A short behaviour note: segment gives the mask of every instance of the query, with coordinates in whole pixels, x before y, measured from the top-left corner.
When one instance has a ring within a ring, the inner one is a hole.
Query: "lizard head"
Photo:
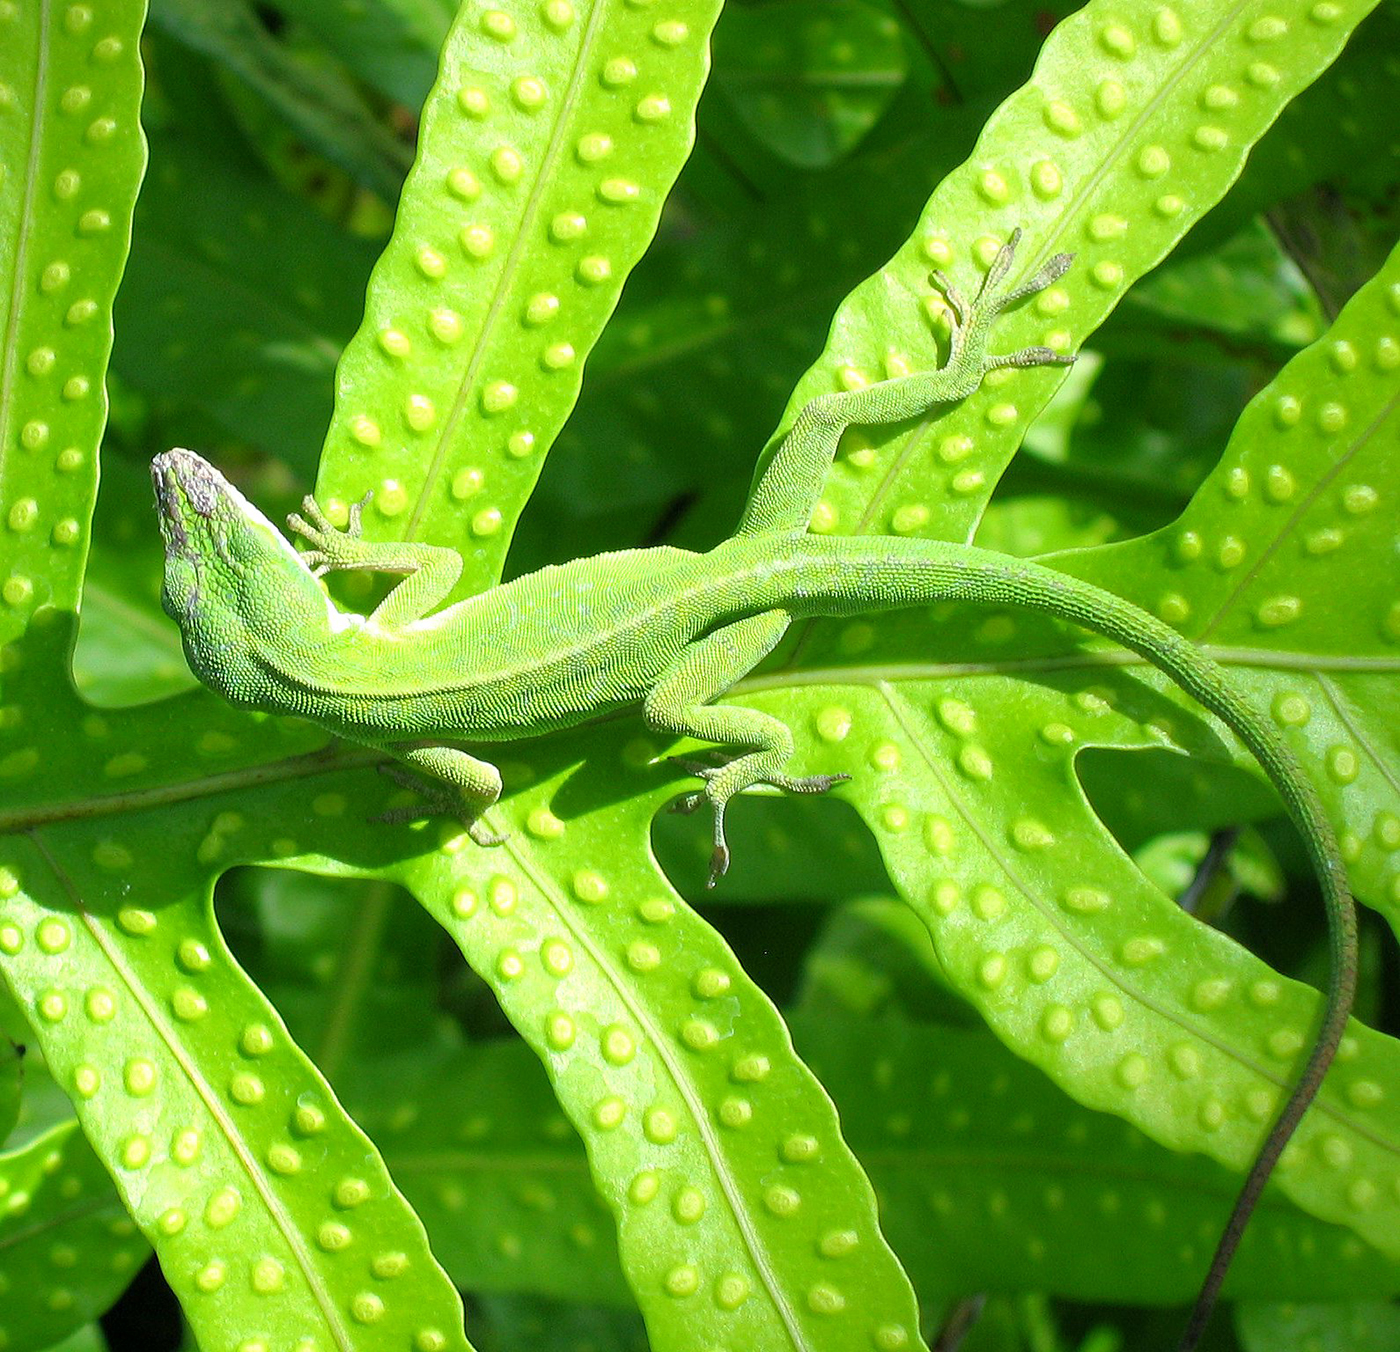
[[[195,452],[177,448],[157,456],[150,466],[166,553],[161,605],[181,627],[186,652],[198,675],[218,687],[217,674],[205,671],[214,655],[245,651],[283,624],[296,622],[307,603],[319,614],[327,604],[319,585],[280,531],[217,470]]]

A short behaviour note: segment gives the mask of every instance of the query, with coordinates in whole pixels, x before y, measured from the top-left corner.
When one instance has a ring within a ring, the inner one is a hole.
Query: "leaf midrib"
[[[1137,653],[1123,649],[1096,649],[1039,657],[981,662],[934,662],[892,661],[861,665],[815,666],[779,669],[745,677],[729,689],[734,696],[760,691],[817,685],[860,685],[992,675],[1009,676],[1112,667],[1149,667],[1156,671],[1155,665]],[[1340,674],[1400,674],[1400,657],[1350,657],[1207,645],[1200,645],[1200,652],[1222,666]]]
[[[369,767],[393,759],[386,754],[328,741],[333,744],[309,753],[127,791],[0,810],[0,835],[60,822],[134,813],[287,780]],[[767,691],[825,686],[873,686],[984,675],[1038,674],[1063,671],[1152,666],[1143,657],[1125,650],[1097,650],[1047,657],[984,663],[889,663],[779,670],[745,678],[732,687],[728,697],[739,697]],[[1322,673],[1383,675],[1400,672],[1400,658],[1326,658],[1310,655],[1205,646],[1200,650],[1222,664],[1252,666],[1267,670],[1304,671],[1323,681]],[[594,721],[593,727],[628,715],[624,714]]]
[[[268,341],[287,340],[304,343],[307,349],[332,372],[342,350],[334,338],[328,335],[290,302],[270,291],[257,287],[245,275],[224,267],[188,249],[181,249],[148,230],[142,235],[139,247],[141,253],[159,259],[169,271],[183,271],[190,277],[195,293],[209,290],[211,281],[223,289],[232,300],[245,307],[258,310],[284,332],[259,335]]]
[[[9,1235],[0,1235],[0,1252],[42,1237],[49,1233],[104,1212],[111,1212],[116,1217],[125,1218],[127,1213],[115,1196],[110,1194],[104,1196],[96,1196],[53,1213]]]

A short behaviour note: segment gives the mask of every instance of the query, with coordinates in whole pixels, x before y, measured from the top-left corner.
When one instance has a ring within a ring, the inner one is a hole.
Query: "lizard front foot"
[[[343,531],[331,523],[313,496],[307,494],[302,503],[302,513],[293,512],[287,517],[288,530],[312,546],[301,557],[314,576],[320,577],[329,572],[362,567],[373,547],[367,547],[361,540],[363,510],[373,494],[368,493],[350,507],[348,524]]]

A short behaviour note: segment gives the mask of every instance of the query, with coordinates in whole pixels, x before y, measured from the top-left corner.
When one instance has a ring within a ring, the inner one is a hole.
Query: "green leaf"
[[[833,1018],[829,1011],[792,1016],[793,1034],[837,1101],[846,1134],[876,1184],[883,1224],[926,1300],[980,1291],[1046,1290],[1070,1299],[1155,1304],[1189,1299],[1237,1184],[1228,1172],[1206,1161],[1165,1151],[1110,1118],[1080,1108],[982,1032],[912,1024],[902,1019]],[[523,1045],[511,1040],[463,1048],[420,1068],[366,1064],[362,1086],[378,1073],[389,1076],[378,1123],[386,1159],[420,1208],[456,1281],[476,1290],[518,1289],[611,1306],[622,1297],[614,1249],[603,1231],[584,1155]],[[1231,1270],[1229,1291],[1242,1298],[1344,1299],[1400,1291],[1400,1268],[1339,1228],[1317,1222],[1271,1194]],[[434,1099],[468,1085],[477,1111],[459,1122],[429,1111]]]
[[[905,246],[839,308],[825,352],[799,384],[780,425],[785,432],[800,408],[818,394],[937,364],[931,317],[944,309],[927,274],[936,266],[965,288],[974,286],[1014,227],[1027,233],[1006,285],[1028,278],[1056,251],[1072,250],[1077,260],[1065,278],[999,324],[996,343],[1004,351],[1039,342],[1072,352],[1114,307],[1133,281],[1154,266],[1235,180],[1248,150],[1288,101],[1335,58],[1349,30],[1374,6],[1364,0],[1318,13],[1309,0],[1199,0],[1167,7],[1152,0],[1132,0],[1111,10],[1092,3],[1062,23],[1045,44],[1032,79],[990,118],[970,159],[939,186]],[[846,534],[886,531],[948,539],[969,539],[1000,472],[1063,374],[1044,368],[993,373],[968,400],[907,427],[853,437],[829,475],[813,528]]]
[[[899,1020],[870,1021],[793,1018],[794,1038],[838,1102],[848,1138],[876,1182],[885,1232],[926,1296],[990,1291],[1046,1290],[1073,1300],[1174,1305],[1191,1298],[1238,1186],[1233,1175],[1209,1162],[1161,1149],[1112,1118],[1076,1107],[1042,1076],[979,1031],[909,1025]],[[1262,1206],[1231,1268],[1226,1291],[1242,1297],[1273,1291],[1388,1294],[1400,1288],[1400,1265],[1377,1254],[1343,1229],[1319,1223],[1272,1195]]]
[[[366,1055],[377,1062],[400,1055],[414,1065],[458,1043],[443,1012],[437,1008],[440,979],[427,955],[448,947],[439,927],[403,889],[377,879],[355,881],[318,877],[295,870],[237,870],[224,878],[217,899],[225,933],[251,975],[277,1007],[292,1033],[338,1090]],[[369,1130],[382,1108],[374,1092],[355,1098],[350,1113]]]
[[[1400,473],[1390,449],[1400,423],[1400,257],[1400,250],[1352,301],[1327,335],[1290,363],[1247,408],[1220,463],[1175,523],[1144,538],[1056,559],[1055,564],[1123,594],[1172,623],[1232,669],[1237,681],[1272,717],[1312,776],[1337,828],[1354,890],[1396,924],[1400,917],[1400,754],[1393,713],[1400,686],[1400,606],[1395,587],[1393,528],[1387,507],[1400,497]]]
[[[807,954],[797,1008],[809,1020],[821,1013],[851,1015],[864,1019],[887,1016],[953,1025],[976,1026],[978,1021],[966,1004],[949,991],[925,925],[905,904],[891,898],[874,897],[855,900],[832,913],[820,937]]]
[[[4,577],[0,581],[0,643],[13,638],[39,607],[77,608],[95,481],[95,455],[106,413],[104,378],[111,344],[110,305],[126,257],[132,204],[145,160],[138,115],[142,78],[136,47],[144,11],[144,0],[111,0],[96,7],[61,10],[55,0],[0,8],[0,251],[0,516],[8,528]],[[0,781],[31,760],[29,753],[13,746],[14,714],[1,719]]]
[[[99,1324],[90,1324],[82,1328],[67,1338],[49,1348],[46,1352],[109,1352],[109,1347]]]
[[[1142,314],[1157,320],[1179,345],[1183,328],[1197,327],[1217,332],[1237,345],[1247,339],[1273,343],[1287,350],[1317,339],[1326,322],[1306,282],[1268,231],[1259,225],[1226,241],[1219,249],[1183,258],[1163,267],[1135,287],[1118,318]]]
[[[198,1337],[210,1346],[226,1346],[233,1329],[243,1338],[288,1335],[339,1349],[368,1346],[466,1349],[458,1297],[429,1254],[423,1228],[392,1184],[372,1144],[345,1115],[322,1079],[287,1036],[278,1016],[228,956],[204,901],[161,897],[158,864],[124,864],[80,827],[72,836],[55,829],[27,852],[26,887],[7,904],[3,942],[9,980],[34,1025],[51,1072],[73,1097],[83,1128],[114,1175],[122,1199],[152,1243]],[[124,839],[135,857],[159,861],[160,850],[130,829]],[[104,879],[119,870],[126,876],[115,889]]]
[[[1393,153],[1394,128],[1369,113],[1394,85],[1393,63],[1400,44],[1400,20],[1389,6],[1379,6],[1362,27],[1363,40],[1351,42],[1332,68],[1283,112],[1275,126],[1253,152],[1240,178],[1223,203],[1191,235],[1184,247],[1191,252],[1210,248],[1233,233],[1257,213],[1268,212],[1275,222],[1280,206],[1317,185],[1327,183],[1330,197],[1338,184],[1363,189],[1374,184],[1384,193],[1385,165]]]
[[[0,947],[8,983],[30,1019],[49,1068],[79,1104],[80,1117],[207,1342],[273,1322],[347,1349],[361,1326],[418,1339],[420,1349],[463,1347],[458,1298],[428,1254],[421,1227],[389,1183],[377,1157],[282,1031],[275,1014],[228,961],[204,904],[169,901],[171,879],[154,876],[176,856],[193,862],[235,821],[186,818],[183,846],[171,857],[168,831],[146,838],[136,824],[109,835],[104,817],[131,804],[119,791],[189,767],[189,731],[164,708],[106,720],[79,705],[50,674],[67,659],[104,410],[100,387],[111,333],[108,319],[144,153],[138,123],[140,5],[0,8],[0,22],[18,28],[0,47],[9,113],[0,124],[8,213],[4,218],[0,388],[0,493],[10,529],[3,634],[25,636],[4,649],[6,712],[0,770],[24,792],[6,799],[8,830],[18,810],[28,834],[7,836],[0,874]],[[69,796],[77,834],[36,830],[38,801]],[[342,1261],[341,1233],[374,1233],[376,1249]],[[193,739],[217,760],[238,744],[210,742],[208,723]],[[149,737],[164,724],[167,755],[153,755]],[[91,786],[86,804],[73,811],[70,785]],[[95,779],[91,748],[110,736],[106,753]],[[156,861],[145,878],[137,859]],[[120,790],[102,802],[102,783]]]
[[[592,1184],[580,1139],[562,1114],[548,1082],[528,1048],[515,1039],[500,1039],[425,1056],[364,1059],[347,1083],[346,1102],[383,1147],[386,1164],[427,1227],[435,1253],[458,1286],[473,1293],[523,1291],[610,1306],[634,1306],[618,1258],[614,1221]],[[465,1105],[462,1114],[433,1111],[436,1102]]]
[[[145,707],[94,709],[66,681],[80,569],[24,526],[0,519],[37,592],[59,580],[45,608],[0,569],[0,681],[0,964],[210,1350],[252,1338],[364,1349],[462,1344],[456,1297],[374,1152],[288,1034],[274,1003],[401,1164],[454,1277],[622,1301],[621,1269],[592,1178],[618,1217],[619,1252],[658,1349],[893,1346],[917,1343],[914,1294],[879,1230],[870,1185],[778,1015],[723,939],[676,896],[646,852],[651,815],[667,790],[656,744],[630,721],[509,750],[502,850],[479,851],[453,829],[364,826],[365,813],[403,801],[370,772],[377,758],[288,720],[246,717],[199,692]],[[1078,784],[1078,753],[1101,742],[1113,755],[1096,793],[1173,794],[1148,763],[1185,749],[1212,773],[1160,823],[1141,800],[1122,804],[1123,840],[1269,809],[1214,728],[1102,647],[1074,645],[1054,623],[963,610],[818,626],[735,694],[790,718],[811,767],[860,771],[850,790],[954,983],[1016,1045],[1081,1095],[1180,1145],[1243,1161],[1292,1073],[1314,1000],[1172,909],[1113,843]],[[557,0],[507,11],[475,0],[459,14],[422,130],[420,160],[341,379],[323,484],[340,506],[372,488],[371,531],[474,544],[467,586],[497,577],[516,516],[575,396],[579,371],[686,153],[714,0]],[[938,161],[930,146],[970,116],[919,118],[933,86],[956,98],[954,37],[987,27],[988,13],[960,8],[911,78],[838,175],[781,172],[730,115],[670,217],[670,242],[614,343],[590,435],[629,495],[613,505],[597,458],[566,469],[554,503],[643,536],[685,510],[667,494],[702,489],[689,530],[737,503],[747,434],[770,417],[837,293],[894,245]],[[1013,1064],[998,1092],[997,1049],[974,1039],[943,1089],[933,1078],[946,1035],[849,1020],[851,997],[957,1015],[918,983],[933,957],[889,952],[886,926],[876,973],[861,936],[827,952],[826,1011],[814,1043],[923,1291],[941,1296],[962,1280],[1161,1301],[1186,1294],[1233,1186],[1226,1169],[1165,1154],[1065,1101],[1031,1069]],[[1097,3],[1050,43],[1036,90],[1017,96],[950,189],[975,251],[1012,226],[1038,183],[1045,97],[1073,100],[1087,129],[1053,152],[1068,186],[1041,205],[1036,237],[1067,230],[1097,268],[1125,241],[1123,284],[1224,190],[1244,145],[1326,58],[1356,12],[1325,5]],[[163,284],[158,266],[133,291],[152,415],[257,443],[250,498],[290,496],[348,314],[329,298],[352,254],[330,228],[266,193],[268,233],[244,217],[266,179],[210,159],[209,118],[149,219],[168,235],[194,315],[177,327],[141,307]],[[1103,372],[1060,411],[1058,464],[1031,466],[997,527],[1020,552],[1111,537],[1173,514],[1195,481],[1170,456],[1203,456],[1309,308],[1275,249],[1256,235],[1229,256],[1228,286],[1208,262],[1102,338]],[[285,0],[300,16],[271,45],[250,10],[186,9],[199,40],[272,82],[256,97],[213,75],[281,171],[295,169],[274,103],[309,143],[346,131],[343,153],[374,160],[378,120],[307,124],[320,89],[352,90],[308,33],[389,89],[366,33],[407,35],[423,12],[407,0],[371,0],[365,29],[312,0]],[[1395,1044],[1360,1029],[1289,1161],[1287,1184],[1306,1206],[1392,1244]],[[779,803],[741,805],[755,866],[727,897],[844,897],[866,874],[805,877],[851,834],[851,809],[813,803],[805,826]],[[1388,1295],[1395,1267],[1356,1238],[1271,1199],[1259,1292]],[[160,690],[131,630],[154,612],[140,548],[93,575],[96,629],[84,691],[114,701]],[[448,1016],[498,1032],[480,986],[438,981],[442,936],[397,919],[389,879],[407,881],[482,973],[532,1048],[464,1050]],[[1067,499],[1077,436],[1095,414],[1127,432],[1142,508]],[[815,913],[776,908],[722,917],[750,969],[780,993],[792,980]],[[1221,365],[1203,417],[1162,378],[1136,421],[1120,420],[1185,307],[1217,308],[1191,331],[1191,360]],[[225,888],[227,931],[260,992],[225,951],[204,898],[220,869],[266,860],[367,878],[350,894],[243,873]],[[152,538],[136,473],[107,475],[104,549]],[[1070,1346],[1045,1298],[1006,1300],[1007,1345]],[[1,223],[33,128],[0,111]],[[0,479],[40,463],[14,430],[60,405],[53,397],[11,409]],[[903,325],[936,347],[894,271],[884,332],[901,355]],[[72,519],[85,523],[100,416],[63,440],[84,455]],[[558,1313],[545,1337],[627,1338],[626,1322]],[[755,164],[772,204],[716,229]],[[1002,10],[1019,61],[1035,32],[1031,4]],[[376,1195],[346,1218],[335,1185],[354,1169]],[[509,1337],[530,1338],[538,1306],[492,1308]],[[546,291],[560,301],[558,320],[528,330],[520,307]],[[279,337],[290,318],[322,339],[317,363]],[[1136,178],[1149,144],[1172,160],[1161,183]],[[966,205],[1008,178],[1007,213]],[[309,307],[294,288],[319,268],[328,299]],[[934,473],[984,472],[983,497],[1000,466],[935,462]],[[266,300],[254,342],[225,331]],[[125,446],[160,438],[136,416],[119,429]],[[853,435],[842,474],[879,458]],[[921,1184],[943,1150],[947,1200]],[[554,243],[550,228],[574,212],[585,235]],[[239,404],[239,379],[288,377]],[[1152,215],[1162,193],[1186,202],[1175,224]],[[209,168],[209,209],[181,208]],[[965,415],[1003,417],[1004,387]],[[1001,70],[998,43],[961,70]],[[1040,1133],[1028,1162],[1021,1122],[1033,1110]],[[181,1164],[186,1131],[200,1133],[202,1158]],[[1212,42],[1201,31],[1227,12],[1234,29]],[[537,1053],[558,1087],[525,1078]],[[1214,151],[1202,125],[1235,137]],[[41,175],[36,213],[54,210]]]
[[[561,1106],[587,1145],[597,1188],[615,1215],[624,1266],[656,1352],[724,1342],[761,1348],[848,1348],[856,1338],[894,1349],[911,1345],[918,1334],[913,1292],[878,1231],[870,1187],[842,1139],[829,1099],[795,1055],[777,1011],[740,968],[724,941],[681,900],[639,847],[619,851],[618,840],[643,841],[656,796],[612,804],[574,783],[573,757],[513,795],[508,816],[515,833],[499,850],[483,856],[461,832],[405,866],[401,876],[491,984],[507,1016],[545,1062]],[[594,733],[578,741],[590,762],[645,768],[641,747]]]
[[[7,1348],[45,1348],[71,1335],[102,1313],[116,1300],[145,1260],[149,1251],[122,1207],[101,1164],[71,1120],[39,1135],[18,1149],[0,1154],[0,1334]]]
[[[854,147],[888,107],[906,76],[906,61],[898,23],[887,13],[860,0],[784,0],[780,3],[731,10],[716,32],[717,85],[729,97],[742,121],[765,143],[790,162],[808,168],[822,168]]]
[[[648,1352],[648,1342],[635,1313],[575,1305],[560,1305],[536,1298],[492,1296],[479,1302],[484,1330],[483,1346],[491,1352],[574,1352],[581,1348],[606,1348],[610,1352]]]
[[[277,11],[306,25],[362,79],[413,109],[421,105],[436,73],[438,52],[447,33],[454,9],[451,0],[371,0],[349,7],[337,0],[274,0]]]
[[[944,967],[1004,1037],[1085,1101],[1117,1112],[1172,1145],[1205,1149],[1235,1165],[1248,1158],[1311,1029],[1313,1000],[1163,903],[1119,854],[1076,793],[1074,759],[1083,746],[1174,741],[1219,756],[1208,734],[1090,651],[1067,657],[1041,623],[996,614],[973,622],[956,610],[931,623],[911,615],[811,631],[798,668],[752,677],[737,689],[795,726],[811,726],[830,747],[807,758],[811,771],[878,766],[887,779],[863,775],[849,791],[879,832],[900,888],[930,924]],[[1356,454],[1376,455],[1367,432],[1392,411],[1389,332],[1374,325],[1394,283],[1382,276],[1319,346],[1301,357],[1241,423],[1241,448],[1259,438],[1264,464],[1248,463],[1256,488],[1236,530],[1271,560],[1268,542],[1297,515],[1325,513],[1288,534],[1300,554],[1304,529],[1334,530],[1340,513],[1350,549],[1378,549],[1337,639],[1319,637],[1325,651],[1359,652],[1376,710],[1391,705],[1385,555],[1389,539],[1367,509],[1383,495],[1368,462],[1358,467],[1326,432],[1308,433],[1296,457],[1284,459],[1272,422],[1284,390],[1307,391],[1313,418],[1336,419],[1335,383],[1347,379],[1346,426],[1362,430]],[[1358,1038],[1327,1104],[1301,1132],[1281,1181],[1309,1210],[1350,1224],[1384,1247],[1393,1235],[1382,1186],[1397,1143],[1375,1106],[1388,1099],[1396,1065],[1394,1043]],[[1064,557],[1069,567],[1156,604],[1170,567],[1174,586],[1192,561],[1163,555],[1185,538],[1179,526],[1153,540],[1150,566],[1137,542]],[[1356,869],[1393,867],[1383,846],[1394,799],[1383,782],[1360,808],[1372,847],[1349,846]],[[1244,470],[1231,455],[1196,501],[1215,514]],[[1214,554],[1197,570],[1215,592],[1228,598],[1234,585]],[[1015,766],[1014,795],[996,788],[1007,766]],[[977,661],[950,661],[940,655],[967,651],[969,631]],[[1333,1175],[1296,1167],[1318,1158],[1332,1162]],[[1325,746],[1311,750],[1310,764],[1328,765]],[[1249,627],[1251,652],[1270,641]],[[1221,642],[1222,659],[1250,661]],[[1322,374],[1339,363],[1355,374]],[[1375,764],[1394,766],[1389,748]],[[1036,672],[1034,687],[1014,674]]]
[[[1177,832],[1156,837],[1134,853],[1134,860],[1153,883],[1169,896],[1182,897],[1188,892],[1207,859],[1211,841],[1203,832]],[[1281,901],[1286,893],[1280,863],[1257,832],[1243,832],[1229,847],[1220,864],[1216,882],[1232,898],[1241,891],[1268,901]],[[1199,905],[1193,912],[1211,920]]]
[[[1186,758],[1166,750],[1111,751],[1089,747],[1076,761],[1076,773],[1095,811],[1121,845],[1132,854],[1160,835],[1185,828],[1207,833],[1279,816],[1278,797],[1251,765],[1223,765],[1200,758]]]
[[[523,567],[593,551],[601,538],[611,546],[653,541],[662,529],[670,542],[706,548],[733,525],[756,452],[806,363],[819,350],[835,304],[893,250],[937,182],[974,140],[985,98],[1002,96],[1029,72],[1045,18],[1064,6],[1009,0],[998,9],[998,43],[973,43],[948,60],[967,103],[944,103],[912,77],[878,128],[851,157],[821,174],[782,176],[767,167],[759,179],[733,167],[735,120],[714,117],[723,101],[707,99],[700,108],[701,140],[677,188],[679,228],[663,232],[639,266],[594,355],[580,400],[518,531],[514,557]],[[709,145],[734,175],[748,174],[750,192],[715,207]],[[939,40],[967,29],[967,7],[950,3],[929,20]],[[677,430],[699,415],[707,449],[703,458],[676,454]],[[622,475],[599,473],[588,451],[603,445],[627,467]],[[726,23],[744,12],[730,7]]]
[[[193,413],[204,423],[212,416],[234,442],[285,458],[304,483],[310,478],[331,406],[334,365],[359,320],[359,294],[375,256],[369,244],[349,236],[307,205],[277,189],[261,166],[238,150],[234,130],[224,121],[204,139],[176,130],[153,136],[153,169],[137,211],[131,263],[114,311],[118,333],[113,364],[129,385],[151,396],[168,435],[185,441]]]
[[[968,0],[900,0],[897,9],[914,44],[930,58],[951,94],[960,101],[974,101],[991,93],[997,94],[1024,81],[1048,32],[1061,20],[1081,7],[1079,0],[1053,0],[1050,4],[1031,0],[1001,0],[993,6]],[[996,41],[988,41],[989,26],[995,24]]]
[[[1074,775],[1075,758],[1087,745],[1162,745],[1166,726],[1178,745],[1209,751],[1215,738],[1177,706],[1162,702],[1129,673],[1085,655],[1039,663],[1013,617],[994,614],[973,631],[998,655],[983,665],[938,658],[967,648],[968,613],[956,610],[936,622],[911,615],[873,629],[860,621],[813,637],[800,668],[752,677],[735,689],[745,702],[817,734],[801,760],[801,774],[862,770],[844,792],[873,826],[898,889],[930,927],[943,969],[1003,1039],[1083,1102],[1118,1114],[1175,1149],[1200,1149],[1238,1168],[1251,1157],[1312,1029],[1316,995],[1285,981],[1220,934],[1206,929],[1162,897],[1120,851],[1083,798]],[[1398,1143],[1386,1104],[1400,1089],[1400,1051],[1392,1041],[1359,1029],[1335,1089],[1308,1120],[1279,1182],[1308,1211],[1352,1224],[1377,1245],[1391,1246],[1390,1199],[1381,1186]],[[1306,1162],[1334,1157],[1339,1162],[1325,1173]]]
[[[451,541],[466,557],[461,588],[476,591],[498,578],[516,514],[533,486],[546,451],[577,397],[583,361],[614,306],[626,275],[652,237],[664,197],[691,143],[693,110],[707,67],[707,37],[719,0],[676,0],[662,12],[609,0],[530,7],[515,16],[474,3],[462,7],[444,49],[442,73],[423,111],[417,161],[403,192],[396,229],[370,281],[363,325],[341,359],[335,408],[317,489],[333,516],[370,491],[367,536]]]
[[[733,526],[758,446],[807,360],[818,350],[834,304],[889,251],[976,124],[966,110],[953,108],[887,150],[864,153],[757,207],[735,209],[708,232],[693,238],[688,230],[658,239],[629,285],[616,317],[601,338],[579,403],[523,520],[518,554],[528,563],[594,550],[600,536],[610,543],[638,544],[665,530],[667,541],[706,549]],[[676,428],[697,417],[706,445],[705,457],[678,455]],[[599,474],[590,454],[601,445],[626,469],[622,475]]]
[[[755,797],[736,818],[729,838],[732,850],[746,865],[707,900],[716,904],[744,905],[755,902],[776,902],[784,904],[842,903],[854,896],[889,891],[888,875],[866,827],[849,806],[834,799],[809,799],[797,802]],[[663,812],[652,824],[652,843],[658,862],[667,876],[684,883],[705,877],[713,847],[711,827],[702,817]],[[819,873],[808,868],[809,861],[820,856],[825,862]]]
[[[957,610],[807,627],[775,667],[735,687],[736,696],[814,734],[799,773],[861,770],[847,792],[880,837],[892,877],[928,923],[945,970],[1008,1043],[1044,1068],[1080,1100],[1128,1119],[1176,1149],[1201,1149],[1239,1168],[1252,1154],[1309,1035],[1315,998],[1166,904],[1125,859],[1083,801],[1073,773],[1085,745],[1173,745],[1220,756],[1213,732],[1174,703],[1163,703],[1115,660],[1095,652],[1067,655],[1052,625],[1032,618]],[[999,180],[985,177],[999,130],[1020,137],[1027,112],[1062,144],[1091,190],[1063,190],[1047,175],[1024,186],[1007,178],[1007,203],[1053,216],[1056,230],[1106,231],[1110,187],[1129,193],[1125,258],[1146,247],[1145,268],[1238,169],[1241,145],[1265,126],[1311,63],[1315,70],[1337,49],[1312,13],[1257,13],[1249,4],[1207,24],[1199,12],[1116,9],[1111,20],[1093,7],[1065,24],[1047,46],[1033,82],[988,125],[978,157],[936,193],[930,214],[959,192],[968,202],[979,193],[986,201],[958,212],[960,222],[1000,197]],[[1290,1195],[1314,1212],[1355,1226],[1374,1243],[1391,1246],[1395,1230],[1383,1181],[1398,1143],[1380,1105],[1395,1093],[1396,1049],[1388,1040],[1359,1033],[1344,1063],[1346,1076],[1299,1137],[1280,1176]],[[957,468],[975,443],[943,432],[1024,416],[992,382],[946,415],[939,442],[945,476],[965,476],[969,506],[956,506],[956,495],[901,504],[880,463],[928,477],[930,443],[857,435],[846,463],[837,462],[830,502],[863,502],[861,521],[906,533],[965,531],[989,485],[982,460]],[[801,387],[793,408],[829,381],[838,354],[853,354],[856,327],[883,344],[912,324],[912,284],[920,232],[898,261],[858,293],[865,309],[839,316],[827,359]],[[1225,94],[1211,93],[1211,120],[1194,103],[1220,64],[1278,43],[1297,58],[1277,82],[1256,67],[1229,110]],[[1095,77],[1095,112],[1068,116],[1055,84],[1075,71],[1106,72]],[[1102,281],[1107,240],[1096,240],[1082,261]],[[893,372],[903,359],[862,371],[854,366],[848,382]],[[818,514],[818,526],[856,529],[854,518]],[[1055,188],[1029,209],[1035,181]],[[1017,346],[1013,316],[1003,326],[1005,347]],[[1195,195],[1158,205],[1189,182]]]

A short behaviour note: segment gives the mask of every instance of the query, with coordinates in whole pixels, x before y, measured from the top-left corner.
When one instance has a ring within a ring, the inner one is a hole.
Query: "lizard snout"
[[[223,480],[219,472],[199,455],[183,448],[176,448],[156,456],[152,463],[152,475],[158,500],[164,513],[170,517],[175,506],[174,494],[177,489],[195,512],[206,518],[213,515]]]

